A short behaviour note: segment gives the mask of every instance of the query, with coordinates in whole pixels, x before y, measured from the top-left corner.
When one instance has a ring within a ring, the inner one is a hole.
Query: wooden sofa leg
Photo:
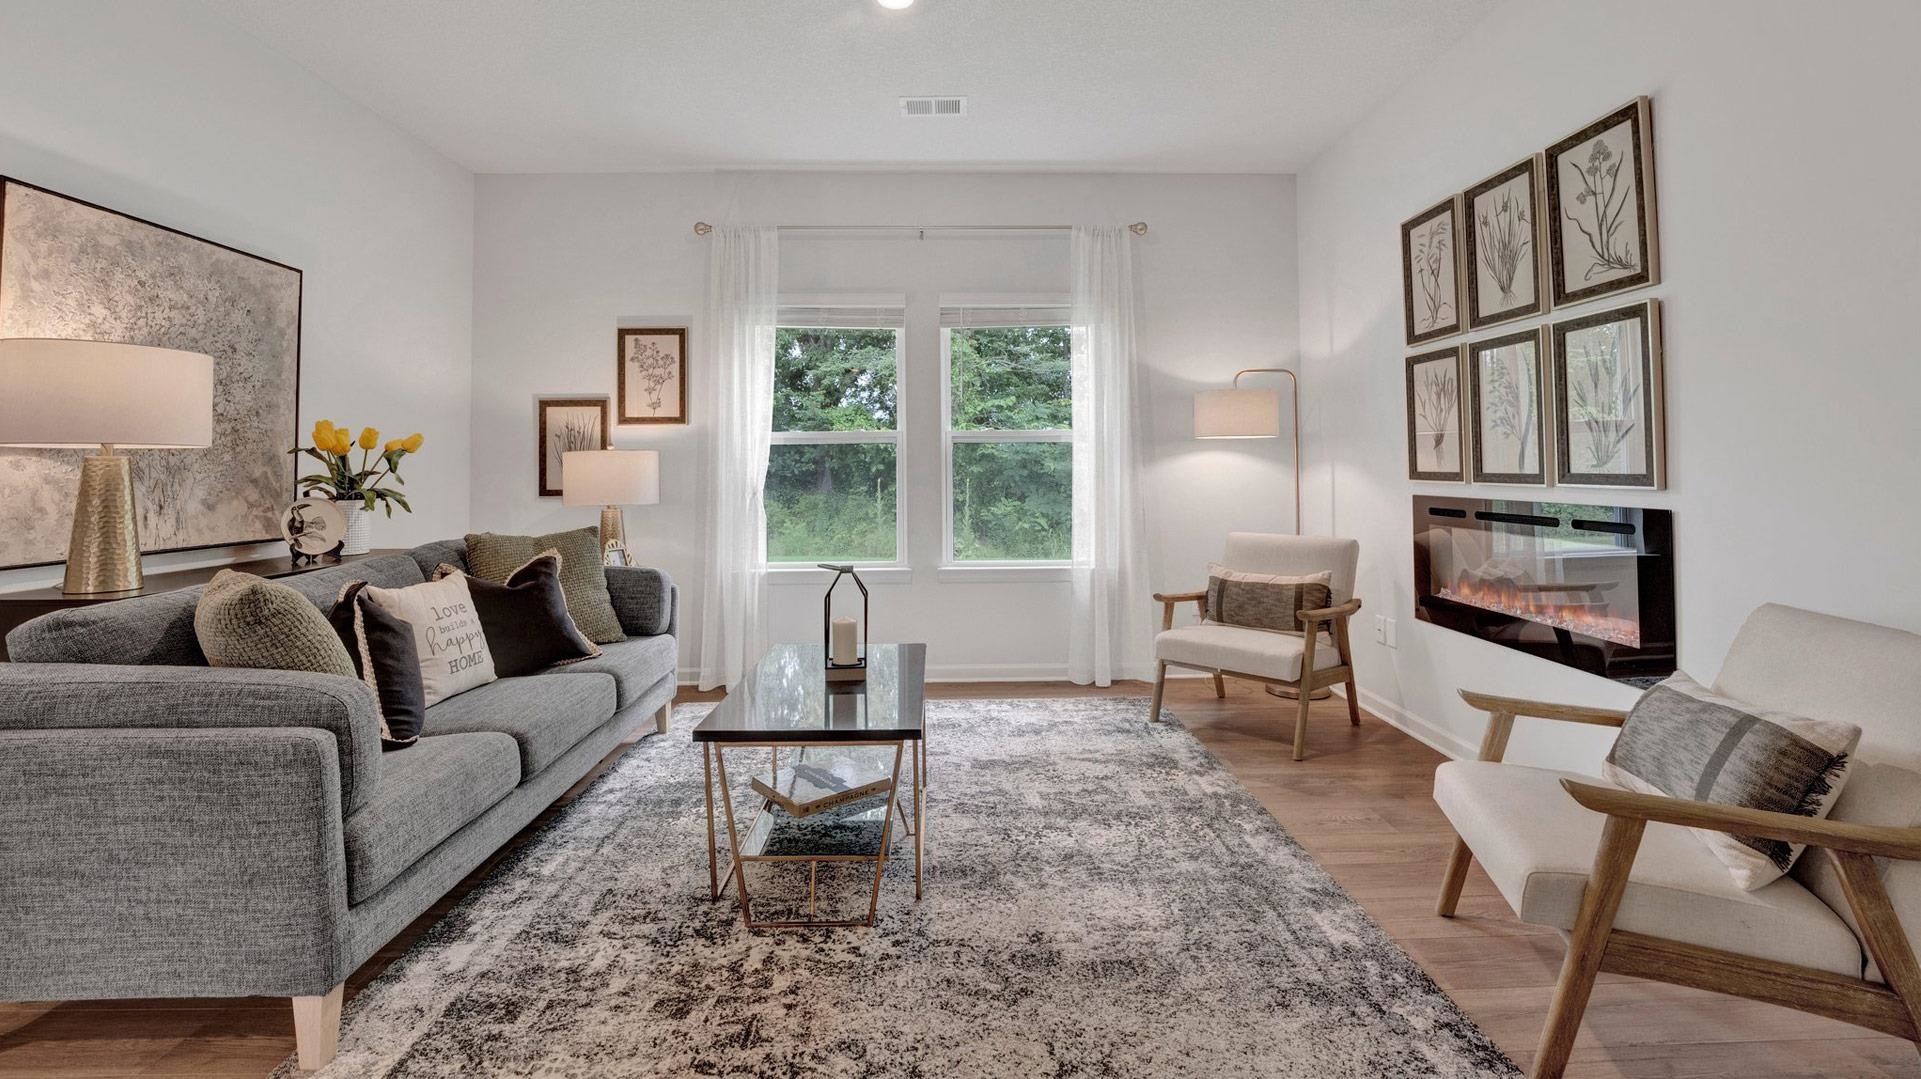
[[[294,1017],[298,1064],[301,1070],[314,1071],[324,1067],[334,1059],[337,1048],[344,988],[344,982],[319,996],[298,996],[291,998]]]
[[[1226,696],[1223,676],[1218,671],[1213,674],[1213,686],[1217,699],[1222,699]]]
[[[1559,1079],[1563,1075],[1603,957],[1645,827],[1645,820],[1610,816],[1607,821],[1571,935],[1531,1073],[1534,1079]]]
[[[1465,841],[1457,837],[1454,842],[1446,869],[1436,910],[1437,915],[1444,918],[1452,918],[1455,914],[1469,868],[1472,862],[1472,853]]]
[[[1303,761],[1305,754],[1305,742],[1307,733],[1312,691],[1305,679],[1298,686],[1298,697],[1292,758],[1296,761]]]
[[[1150,720],[1154,722],[1160,722],[1164,693],[1167,664],[1159,661],[1152,692],[1150,706]]]
[[[657,733],[663,735],[669,733],[672,713],[672,699],[663,704],[656,714]]]
[[[1345,682],[1347,706],[1351,726],[1358,727],[1361,723],[1360,712],[1358,704],[1358,690],[1354,681],[1351,677]]]

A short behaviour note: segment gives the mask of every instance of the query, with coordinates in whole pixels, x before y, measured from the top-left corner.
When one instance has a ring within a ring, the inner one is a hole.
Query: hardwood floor
[[[1370,715],[1352,729],[1340,698],[1315,704],[1306,761],[1290,761],[1287,706],[1250,685],[1229,682],[1227,699],[1216,700],[1207,679],[1179,679],[1169,683],[1167,705],[1477,1022],[1524,1068],[1530,1061],[1562,954],[1557,934],[1519,924],[1479,867],[1470,874],[1456,919],[1438,919],[1432,909],[1452,834],[1430,797],[1431,773],[1443,757]],[[1577,1077],[1708,1077],[1921,1076],[1921,1057],[1907,1042],[1789,1010],[1602,974],[1568,1074]],[[262,1077],[293,1051],[291,1008],[284,999],[166,1000],[0,1004],[0,1076],[91,1077],[116,1076]],[[929,686],[933,697],[1034,697],[1125,694],[1147,696],[1145,683],[1094,691],[1062,684],[980,683]],[[490,861],[361,969],[348,983],[348,1000],[452,906],[493,865]],[[681,703],[718,697],[689,691]]]

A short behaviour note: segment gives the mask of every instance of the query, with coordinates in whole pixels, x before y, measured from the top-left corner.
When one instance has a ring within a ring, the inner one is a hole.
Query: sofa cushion
[[[1855,977],[1862,976],[1864,958],[1860,946],[1844,920],[1791,876],[1750,891],[1742,890],[1711,851],[1686,828],[1652,822],[1646,829],[1615,924],[1616,928]],[[1572,929],[1606,817],[1578,805],[1559,784],[1564,777],[1607,786],[1606,781],[1564,772],[1482,761],[1451,761],[1436,769],[1435,800],[1523,922]]]
[[[6,636],[11,660],[19,662],[205,666],[207,662],[194,633],[194,610],[203,589],[198,587],[48,613],[21,625]],[[402,554],[360,560],[274,580],[306,596],[320,610],[330,610],[343,584],[361,579],[382,587],[398,587],[426,580],[412,558]]]
[[[603,674],[596,676],[531,676],[499,680],[430,707],[425,726],[428,735],[495,731],[512,736],[519,746],[522,779],[532,778],[615,713],[617,697],[614,678]]]
[[[381,780],[370,801],[345,821],[344,832],[349,902],[356,904],[373,895],[420,858],[507,795],[520,783],[520,756],[515,740],[506,734],[483,732],[424,737],[406,752],[386,757]]]
[[[1303,635],[1212,623],[1203,623],[1164,631],[1155,638],[1156,659],[1179,664],[1229,671],[1293,682],[1300,679],[1304,648]],[[1330,636],[1322,632],[1316,643],[1315,670],[1324,670],[1341,665],[1339,653]]]
[[[586,673],[613,676],[617,689],[617,708],[628,708],[663,679],[677,674],[678,652],[675,637],[663,636],[629,639],[600,647],[601,656],[548,670],[544,675],[556,675]]]

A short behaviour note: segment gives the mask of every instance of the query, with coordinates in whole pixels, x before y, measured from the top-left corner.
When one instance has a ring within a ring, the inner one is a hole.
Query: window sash
[[[826,430],[770,431],[770,446],[793,445],[889,445],[894,447],[895,485],[895,554],[891,560],[853,560],[849,563],[861,567],[905,567],[908,555],[906,485],[904,481],[906,449],[903,435],[908,378],[904,356],[904,297],[876,297],[890,302],[865,303],[866,297],[783,297],[775,327],[801,329],[891,329],[895,331],[895,429],[887,430],[830,431]],[[813,569],[814,560],[776,561],[766,558],[763,536],[763,567],[772,574],[795,573]]]
[[[1053,569],[1072,566],[1072,559],[1014,559],[998,560],[963,558],[958,555],[955,528],[955,489],[954,446],[967,443],[1070,443],[1073,439],[1072,429],[999,430],[995,429],[958,429],[953,426],[952,329],[1019,325],[1068,326],[1068,308],[1048,305],[1049,320],[1030,323],[974,323],[963,326],[947,322],[950,307],[942,308],[941,346],[939,358],[942,429],[942,513],[943,527],[942,568],[947,569],[987,570],[996,569]],[[1006,306],[994,310],[1007,311]]]

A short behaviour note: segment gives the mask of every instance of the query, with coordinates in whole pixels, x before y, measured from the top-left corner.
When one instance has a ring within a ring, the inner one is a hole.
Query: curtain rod
[[[1042,231],[1070,231],[1074,226],[1066,225],[781,225],[776,227],[782,231]],[[696,236],[706,236],[712,232],[713,226],[705,221],[697,221],[692,228]],[[1148,223],[1141,221],[1126,226],[1136,235],[1147,235]]]

